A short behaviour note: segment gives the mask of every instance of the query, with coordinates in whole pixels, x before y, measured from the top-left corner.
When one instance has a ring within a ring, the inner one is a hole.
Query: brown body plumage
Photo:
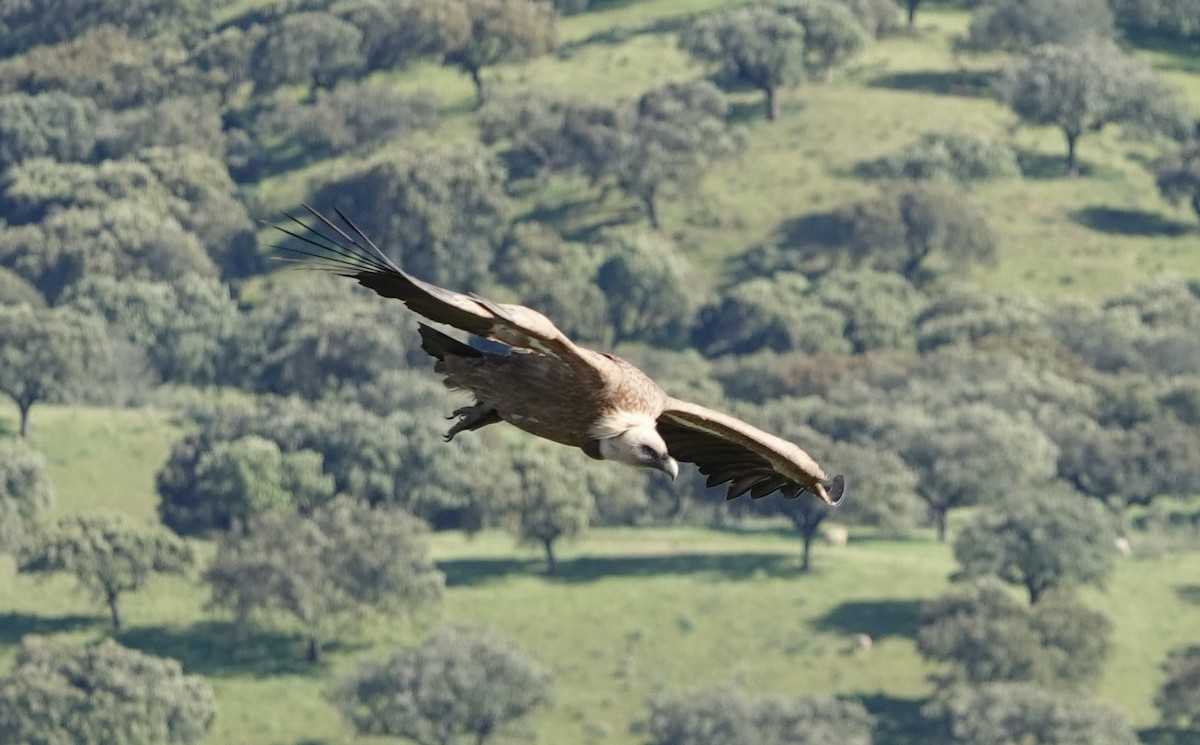
[[[280,248],[303,257],[303,263],[351,277],[384,297],[397,298],[428,320],[502,343],[502,351],[481,351],[421,324],[422,348],[435,359],[435,371],[443,375],[447,385],[473,394],[476,403],[453,412],[458,420],[445,437],[504,421],[531,434],[582,450],[591,457],[660,470],[675,478],[678,460],[696,463],[711,485],[729,482],[728,498],[748,493],[757,498],[778,490],[789,498],[808,490],[828,503],[839,503],[845,491],[841,475],[829,482],[822,468],[801,448],[728,415],[672,397],[634,365],[615,356],[576,345],[542,314],[523,306],[498,303],[432,285],[402,271],[342,214],[343,228],[308,207],[318,222],[311,227],[293,218],[301,231],[279,228],[306,245]]]

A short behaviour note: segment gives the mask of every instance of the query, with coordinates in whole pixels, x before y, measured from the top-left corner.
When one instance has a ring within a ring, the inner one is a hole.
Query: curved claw
[[[835,507],[842,503],[845,497],[845,480],[843,475],[839,474],[830,481],[826,483],[817,483],[808,491],[830,506]]]

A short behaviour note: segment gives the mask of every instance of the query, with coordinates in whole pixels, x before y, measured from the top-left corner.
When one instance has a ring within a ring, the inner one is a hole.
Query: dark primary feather
[[[468,296],[441,288],[411,276],[400,268],[352,221],[339,210],[335,210],[339,219],[345,223],[345,230],[308,204],[303,207],[317,222],[311,225],[289,214],[288,218],[300,228],[296,230],[281,226],[275,228],[303,243],[302,247],[280,244],[275,247],[296,257],[287,260],[296,261],[310,268],[324,270],[355,279],[361,284],[384,297],[400,299],[412,310],[434,322],[443,323],[480,336],[489,336],[498,320],[483,304],[467,303]]]
[[[322,214],[305,203],[304,209],[338,238],[332,238],[289,213],[283,214],[301,229],[299,233],[289,228],[277,225],[273,227],[305,244],[305,249],[277,243],[276,248],[302,258],[277,257],[281,260],[300,263],[308,268],[328,270],[350,277],[357,277],[360,273],[375,272],[404,274],[348,217],[335,208],[336,214],[359,239],[352,237]]]
[[[844,480],[837,476],[826,488],[826,474],[807,453],[795,445],[760,430],[743,421],[696,404],[671,398],[657,422],[657,428],[667,444],[669,452],[678,460],[697,464],[701,473],[708,476],[707,485],[711,487],[728,482],[727,498],[732,499],[748,492],[752,498],[760,498],[778,490],[786,497],[794,498],[804,491],[810,491],[825,501],[836,504],[844,494]]]
[[[678,460],[697,464],[701,473],[707,476],[706,486],[710,487],[732,481],[727,492],[727,499],[733,499],[749,491],[753,498],[762,497],[791,482],[775,471],[770,462],[740,446],[699,431],[687,428],[664,418],[659,420],[657,428],[667,444],[669,452]],[[764,490],[765,485],[775,483],[779,485]]]

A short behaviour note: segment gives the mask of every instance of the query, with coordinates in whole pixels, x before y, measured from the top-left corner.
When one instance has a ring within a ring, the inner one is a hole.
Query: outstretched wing
[[[350,220],[340,211],[335,211],[342,224],[337,224],[314,208],[303,206],[314,219],[310,225],[291,215],[287,215],[294,225],[273,227],[299,241],[299,245],[276,245],[278,249],[291,255],[282,259],[352,278],[383,297],[400,299],[413,311],[434,322],[446,324],[475,335],[557,358],[581,372],[594,367],[592,358],[595,354],[577,346],[541,313],[524,306],[496,303],[478,296],[451,291],[409,275],[394,263]]]
[[[698,464],[701,473],[708,475],[707,486],[730,482],[726,498],[732,499],[748,492],[756,499],[778,490],[792,499],[807,490],[831,505],[839,504],[844,496],[844,478],[840,474],[828,483],[826,474],[811,456],[798,446],[756,428],[739,419],[692,403],[671,398],[657,421],[657,429],[666,442],[670,454],[678,460]]]

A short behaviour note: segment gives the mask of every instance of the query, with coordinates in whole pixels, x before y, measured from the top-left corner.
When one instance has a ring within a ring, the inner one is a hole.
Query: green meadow
[[[240,639],[227,618],[207,608],[207,591],[198,579],[160,579],[124,600],[127,626],[116,638],[130,647],[179,659],[187,670],[207,676],[218,696],[218,720],[204,743],[265,744],[374,742],[354,735],[325,698],[338,679],[359,661],[386,655],[443,624],[483,626],[516,638],[552,670],[556,682],[553,704],[534,719],[538,743],[637,743],[630,725],[644,715],[647,698],[663,692],[733,682],[755,691],[804,692],[861,697],[884,724],[878,743],[923,743],[918,713],[936,669],[921,659],[914,644],[920,602],[946,592],[954,565],[950,550],[925,531],[901,541],[856,532],[846,548],[816,547],[812,573],[799,574],[799,541],[780,526],[766,524],[724,529],[666,527],[595,530],[563,548],[560,575],[546,578],[540,553],[517,547],[506,533],[488,532],[471,538],[455,532],[433,535],[433,552],[449,584],[445,600],[434,614],[409,618],[366,617],[328,646],[327,661],[315,666],[303,662],[304,640],[288,626],[268,626]],[[116,509],[148,521],[154,519],[153,479],[180,427],[154,408],[118,410],[45,406],[35,410],[32,442],[46,453],[55,480],[59,512],[89,508]],[[1151,699],[1161,682],[1160,664],[1169,650],[1194,642],[1200,618],[1200,552],[1123,560],[1105,591],[1087,591],[1086,600],[1112,618],[1114,647],[1096,694],[1129,713],[1139,727],[1151,728],[1157,720]],[[96,639],[109,632],[103,608],[75,592],[67,577],[39,580],[16,575],[11,558],[0,559],[0,667],[6,667],[22,634],[53,633]],[[870,633],[875,645],[868,653],[852,651],[856,633]],[[0,429],[15,428],[15,412],[5,410]]]

